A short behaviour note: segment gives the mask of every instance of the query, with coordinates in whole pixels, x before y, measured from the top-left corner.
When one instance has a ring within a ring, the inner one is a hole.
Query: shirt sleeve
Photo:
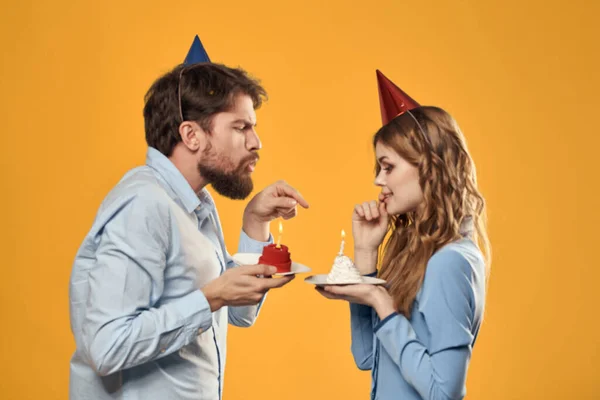
[[[428,264],[423,286],[423,292],[414,311],[422,314],[430,336],[429,345],[425,346],[413,329],[410,322],[402,315],[395,313],[386,318],[375,327],[375,332],[383,347],[399,367],[403,376],[424,399],[462,399],[466,394],[466,378],[474,337],[472,330],[475,306],[474,283],[472,268],[467,260],[459,252],[447,250],[434,255]]]
[[[350,303],[351,331],[351,350],[355,363],[360,370],[368,370],[372,369],[373,361],[373,356],[374,328],[373,324],[374,318],[374,311],[372,307],[360,304]],[[377,271],[367,275],[373,277],[377,275]]]
[[[238,327],[249,327],[253,325],[266,298],[266,293],[259,303],[253,306],[239,306],[229,307],[228,314],[229,323]],[[241,230],[238,248],[238,252],[243,253],[262,253],[263,247],[273,243],[273,238],[270,234],[267,242],[263,242],[252,239],[242,230]],[[237,265],[230,255],[226,253],[227,261],[227,268],[233,268]]]
[[[196,336],[212,325],[212,317],[209,303],[200,290],[194,290],[172,301],[162,304],[158,303],[164,287],[164,275],[170,243],[170,221],[168,204],[163,206],[150,195],[137,195],[120,207],[97,234],[98,245],[95,264],[89,274],[89,295],[87,299],[83,329],[83,344],[91,362],[99,375],[106,375],[160,358],[177,350],[194,340]]]
[[[368,370],[372,369],[373,359],[373,341],[374,337],[373,328],[373,309],[369,306],[350,303],[351,327],[351,350],[355,363],[360,370]]]

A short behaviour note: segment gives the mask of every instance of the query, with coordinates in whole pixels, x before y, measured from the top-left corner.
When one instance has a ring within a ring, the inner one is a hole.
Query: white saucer
[[[315,275],[305,278],[305,282],[319,286],[330,285],[349,285],[358,284],[354,282],[346,282],[327,283],[327,274],[322,274],[320,275]],[[363,280],[360,284],[377,285],[381,285],[386,283],[386,281],[378,278],[363,276]]]
[[[261,254],[257,253],[238,253],[232,256],[232,257],[237,264],[241,265],[257,265]],[[296,262],[292,261],[291,270],[290,272],[278,273],[273,274],[279,276],[283,276],[310,272],[311,268]]]

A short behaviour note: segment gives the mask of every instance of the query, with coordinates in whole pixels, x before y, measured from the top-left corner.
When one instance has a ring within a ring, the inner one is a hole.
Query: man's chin
[[[229,198],[233,200],[244,200],[252,193],[253,189],[253,183],[251,179],[246,179],[236,182],[232,182],[228,184],[219,184],[213,181],[212,185],[213,189],[219,194],[225,197]]]

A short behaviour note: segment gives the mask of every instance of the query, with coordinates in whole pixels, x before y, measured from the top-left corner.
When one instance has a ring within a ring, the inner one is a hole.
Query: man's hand
[[[276,272],[276,268],[271,266],[263,265],[246,265],[229,269],[223,273],[220,277],[210,282],[201,289],[208,301],[213,312],[224,306],[245,306],[258,304],[267,291],[274,288],[279,288],[287,284],[293,279],[295,275],[291,275],[278,278],[262,278],[259,276],[265,276],[269,277]]]
[[[297,215],[297,204],[307,209],[309,205],[306,201],[298,192],[298,191],[284,181],[278,181],[257,194],[253,198],[248,204],[244,212],[243,223],[243,231],[250,237],[259,241],[267,241],[269,237],[269,222],[279,217],[287,220]]]

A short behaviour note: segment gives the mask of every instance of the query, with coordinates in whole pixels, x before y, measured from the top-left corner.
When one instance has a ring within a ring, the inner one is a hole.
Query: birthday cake
[[[362,283],[363,279],[360,273],[350,258],[346,256],[342,255],[338,255],[335,259],[331,270],[327,277],[327,283],[346,283],[350,284],[357,283]]]
[[[281,244],[278,248],[276,244],[271,244],[264,247],[261,257],[259,259],[259,264],[264,264],[273,266],[277,268],[277,273],[284,273],[291,272],[291,267],[292,263],[291,259],[291,255],[287,246]]]

